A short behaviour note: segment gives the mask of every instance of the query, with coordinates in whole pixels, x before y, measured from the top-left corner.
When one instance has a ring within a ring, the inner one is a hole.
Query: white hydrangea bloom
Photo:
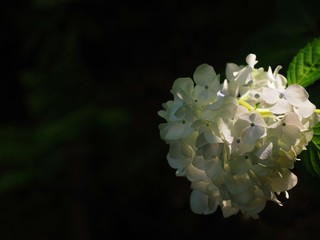
[[[247,66],[239,66],[233,63],[228,63],[226,67],[226,78],[220,84],[220,78],[209,64],[203,64],[196,68],[193,78],[178,78],[174,83],[172,88],[173,100],[168,101],[158,113],[166,122],[159,125],[161,138],[170,146],[167,158],[169,165],[176,170],[177,176],[185,176],[191,183],[190,207],[192,211],[199,214],[212,214],[220,207],[224,218],[241,212],[246,218],[258,218],[261,211],[265,208],[267,201],[272,201],[282,206],[276,195],[283,193],[289,198],[288,191],[297,184],[298,178],[291,172],[299,154],[305,149],[313,135],[313,128],[320,120],[319,116],[315,111],[315,106],[309,100],[309,95],[302,86],[295,84],[288,86],[286,78],[279,73],[281,66],[277,66],[273,73],[270,66],[266,72],[263,68],[254,68],[258,62],[255,54],[249,54],[246,58]]]

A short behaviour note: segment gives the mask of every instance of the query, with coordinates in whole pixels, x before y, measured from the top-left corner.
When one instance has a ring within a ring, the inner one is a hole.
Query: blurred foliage
[[[223,220],[220,212],[209,216],[199,216],[191,213],[188,202],[190,191],[188,181],[175,176],[166,161],[167,146],[159,139],[158,126],[161,120],[156,114],[162,103],[170,99],[170,89],[175,77],[191,76],[197,65],[205,62],[213,66],[217,72],[223,75],[226,62],[244,63],[245,56],[251,52],[256,53],[261,67],[283,65],[285,74],[288,65],[299,49],[320,33],[319,2],[314,0],[274,1],[194,1],[186,2],[172,1],[150,2],[139,1],[59,0],[21,0],[17,1],[3,1],[0,10],[0,48],[2,55],[2,82],[0,98],[1,115],[0,122],[0,239],[109,239],[114,233],[118,237],[133,236],[153,238],[160,236],[171,239],[190,239],[194,237],[207,237],[216,234],[244,236],[248,239],[305,239],[317,239],[317,229],[319,213],[319,180],[312,178],[297,164],[296,172],[299,178],[299,185],[292,191],[290,201],[284,200],[284,207],[280,209],[272,204],[268,205],[259,221],[247,222],[236,216]],[[310,90],[310,97],[320,106],[316,86]]]

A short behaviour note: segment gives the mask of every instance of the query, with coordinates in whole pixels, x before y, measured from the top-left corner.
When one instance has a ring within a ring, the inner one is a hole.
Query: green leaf
[[[293,59],[290,64],[288,69],[287,74],[288,85],[294,84],[298,84],[304,87],[306,87],[312,84],[316,81],[320,79],[320,38],[315,38],[312,42],[308,43],[305,47],[301,49]]]
[[[320,123],[318,123],[314,128],[314,134],[312,139],[309,143],[307,149],[302,156],[303,156],[303,161],[306,168],[311,174],[320,176]]]

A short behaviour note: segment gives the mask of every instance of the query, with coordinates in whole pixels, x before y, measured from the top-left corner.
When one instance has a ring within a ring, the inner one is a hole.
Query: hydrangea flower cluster
[[[273,72],[270,66],[266,72],[263,68],[254,68],[257,63],[256,55],[250,53],[246,58],[247,65],[239,66],[233,63],[228,63],[226,67],[226,79],[222,82],[211,65],[205,64],[198,66],[193,74],[193,78],[180,78],[176,79],[171,90],[174,99],[166,102],[158,114],[167,121],[159,125],[161,138],[170,146],[167,158],[169,165],[176,170],[176,176],[185,176],[191,183],[190,207],[193,212],[199,214],[210,214],[215,212],[219,205],[225,218],[241,212],[245,218],[257,219],[269,200],[283,206],[277,196],[282,192],[289,199],[288,191],[296,185],[298,180],[296,175],[292,171],[298,155],[306,148],[313,135],[313,126],[320,121],[319,117],[315,110],[315,105],[310,102],[308,93],[302,86],[295,84],[288,86],[286,78],[278,72],[282,66],[277,66]]]

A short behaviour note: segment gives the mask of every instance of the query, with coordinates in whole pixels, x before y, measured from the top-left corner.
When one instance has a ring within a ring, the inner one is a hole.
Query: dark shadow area
[[[256,53],[259,67],[283,65],[281,73],[285,75],[289,63],[300,48],[320,34],[320,2],[311,0],[277,1],[159,1],[134,1],[38,0],[22,1],[3,1],[0,10],[0,52],[2,57],[0,99],[0,238],[6,240],[60,240],[119,239],[123,237],[136,237],[142,239],[193,239],[225,237],[244,239],[319,239],[320,207],[320,180],[306,172],[302,162],[297,162],[294,172],[299,178],[299,183],[290,193],[290,200],[280,197],[285,206],[280,207],[270,201],[258,220],[244,220],[241,214],[224,219],[219,209],[215,214],[203,216],[192,213],[189,206],[190,184],[186,178],[175,177],[175,172],[168,164],[166,158],[168,146],[160,139],[158,125],[163,121],[157,114],[163,103],[171,99],[170,88],[177,77],[191,77],[196,67],[202,63],[209,63],[223,77],[227,61],[245,65],[245,56],[250,53]],[[319,108],[320,102],[318,96],[319,84],[315,84],[310,90],[310,98]]]

